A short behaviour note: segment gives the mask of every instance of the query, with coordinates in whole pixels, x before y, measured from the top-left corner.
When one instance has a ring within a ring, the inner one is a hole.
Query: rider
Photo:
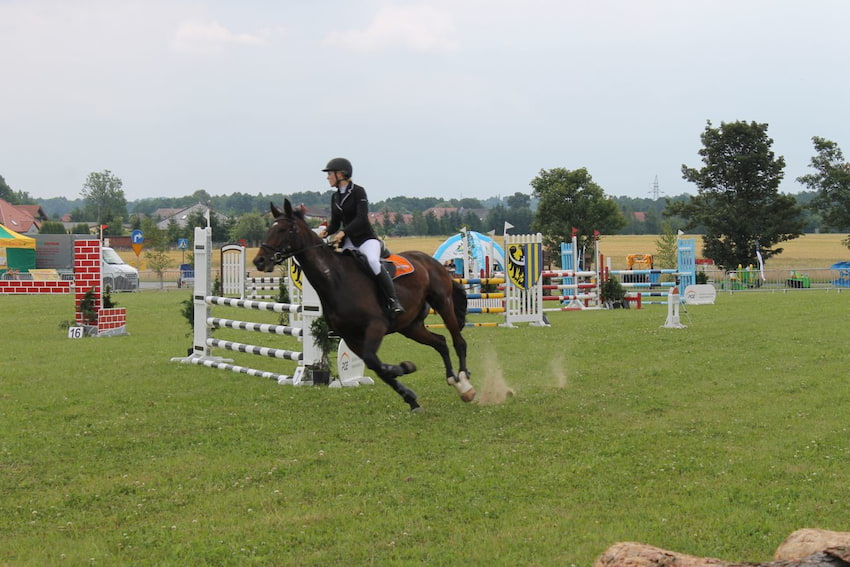
[[[342,244],[343,249],[358,249],[366,258],[370,268],[381,290],[388,300],[392,311],[396,314],[402,313],[404,310],[397,297],[392,279],[381,263],[380,258],[382,246],[375,233],[368,218],[368,199],[364,188],[351,182],[353,170],[350,161],[344,158],[332,158],[322,171],[326,172],[329,185],[336,188],[331,204],[331,218],[329,226],[318,234],[322,237],[333,235],[334,244]]]

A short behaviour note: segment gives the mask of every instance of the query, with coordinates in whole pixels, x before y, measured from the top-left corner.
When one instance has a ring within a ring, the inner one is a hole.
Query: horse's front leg
[[[377,350],[380,345],[380,341],[370,341],[366,339],[361,346],[362,352],[357,354],[361,357],[367,367],[374,372],[378,377],[392,388],[409,406],[412,411],[418,410],[420,406],[417,400],[416,394],[409,388],[400,382],[397,377],[405,374],[409,374],[416,371],[416,367],[412,362],[406,361],[398,365],[384,364],[377,355]]]

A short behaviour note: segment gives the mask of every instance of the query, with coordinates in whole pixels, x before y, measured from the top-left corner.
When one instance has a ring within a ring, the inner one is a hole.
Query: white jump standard
[[[195,275],[193,295],[194,315],[192,352],[188,357],[171,358],[172,361],[232,371],[274,380],[280,384],[299,385],[311,383],[305,373],[308,366],[319,366],[322,360],[322,352],[310,332],[311,324],[322,315],[320,301],[305,277],[303,283],[302,304],[275,303],[209,295],[211,268],[211,232],[209,228],[196,228],[194,245]],[[301,342],[302,351],[297,351],[249,344],[213,338],[210,334],[212,329],[226,328],[267,334],[293,336]],[[266,311],[281,313],[292,313],[301,315],[300,327],[244,321],[210,316],[210,308],[214,305]],[[294,361],[299,363],[291,376],[232,364],[233,360],[212,355],[213,348]],[[353,377],[339,377],[337,387],[373,383],[371,378],[361,376]]]

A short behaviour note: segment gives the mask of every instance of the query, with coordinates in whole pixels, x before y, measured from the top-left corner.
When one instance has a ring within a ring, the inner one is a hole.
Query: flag
[[[762,280],[766,281],[764,270],[764,264],[762,254],[761,254],[758,242],[756,242],[756,254],[759,264],[759,269]]]
[[[685,234],[680,228],[677,233],[678,236],[681,236]]]
[[[508,230],[514,228],[514,225],[506,221],[505,220],[503,233],[507,233]]]

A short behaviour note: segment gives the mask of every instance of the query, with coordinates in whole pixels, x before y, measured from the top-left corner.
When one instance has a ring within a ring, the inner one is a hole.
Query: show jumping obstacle
[[[306,277],[302,281],[302,299],[301,304],[269,302],[210,295],[211,255],[211,230],[207,228],[196,228],[194,245],[195,273],[193,296],[194,314],[192,352],[186,357],[174,357],[171,361],[198,365],[241,373],[274,380],[280,384],[297,385],[312,383],[307,368],[321,365],[322,352],[310,330],[314,321],[322,315],[321,307],[318,297]],[[223,328],[294,337],[301,342],[303,351],[296,351],[218,339],[211,336],[211,330]],[[298,326],[281,325],[251,322],[211,316],[210,306],[223,306],[291,314],[299,316]],[[298,362],[293,374],[288,375],[232,364],[232,360],[213,355],[214,348]],[[337,386],[350,386],[373,383],[372,378],[349,375],[335,381]],[[228,278],[231,292],[239,286],[234,278]]]

